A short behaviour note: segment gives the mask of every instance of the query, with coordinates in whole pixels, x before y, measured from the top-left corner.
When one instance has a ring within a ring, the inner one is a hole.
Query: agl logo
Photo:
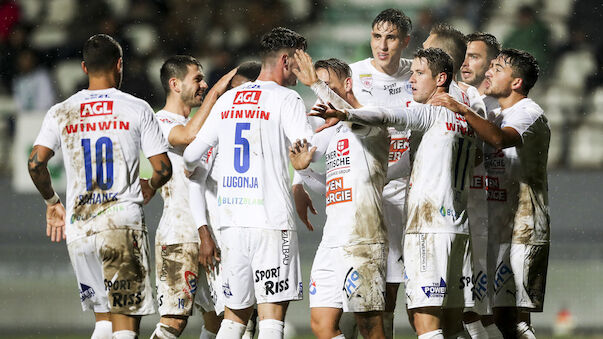
[[[234,105],[245,104],[258,104],[261,93],[261,91],[241,91],[236,93],[235,98],[233,103]]]
[[[113,101],[98,101],[92,102],[82,103],[80,107],[80,115],[82,118],[94,116],[107,115],[111,115],[113,108]]]

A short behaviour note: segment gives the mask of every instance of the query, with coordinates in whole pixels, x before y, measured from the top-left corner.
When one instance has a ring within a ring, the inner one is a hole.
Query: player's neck
[[[163,110],[179,115],[183,116],[186,118],[190,115],[191,107],[187,105],[183,102],[177,98],[171,95],[167,98],[164,108],[163,109]]]
[[[347,92],[346,95],[345,101],[349,103],[354,109],[361,108],[362,106],[358,101],[353,92]]]
[[[502,111],[503,110],[509,108],[513,106],[520,101],[527,97],[527,96],[514,91],[512,91],[510,95],[506,97],[499,97],[498,100],[499,105]]]
[[[263,67],[260,72],[258,76],[257,80],[264,81],[272,81],[282,86],[286,86],[284,84],[285,82],[284,75],[282,71],[276,67],[272,68],[265,68]]]
[[[375,59],[370,60],[372,66],[380,72],[391,76],[392,75],[398,72],[398,70],[400,66],[399,60],[395,60],[398,62],[393,62],[387,65],[383,66],[379,66],[375,61]]]
[[[114,78],[114,76],[102,74],[103,75],[89,75],[89,83],[88,90],[101,90],[106,89],[113,88],[117,87],[117,84]]]

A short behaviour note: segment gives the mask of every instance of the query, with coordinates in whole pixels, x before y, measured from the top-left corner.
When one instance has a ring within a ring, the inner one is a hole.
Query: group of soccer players
[[[146,102],[119,91],[123,63],[121,46],[108,35],[93,35],[84,46],[82,68],[89,78],[89,87],[49,109],[29,160],[30,176],[47,203],[47,233],[54,242],[66,238],[84,309],[93,309],[97,320],[92,338],[137,338],[140,317],[155,312],[150,273],[147,233],[141,206],[161,187],[164,209],[155,242],[157,301],[161,317],[151,338],[177,338],[184,329],[196,301],[203,313],[204,325],[200,338],[239,338],[253,335],[252,314],[257,313],[259,338],[282,338],[288,302],[304,297],[294,211],[311,231],[307,210],[316,213],[304,186],[325,195],[327,216],[308,286],[312,330],[318,338],[393,337],[393,317],[399,285],[404,281],[409,322],[421,338],[462,337],[465,329],[471,338],[535,338],[528,314],[542,310],[549,248],[549,226],[546,165],[550,132],[541,108],[526,96],[538,78],[538,65],[529,53],[500,47],[494,36],[484,33],[465,35],[447,25],[437,25],[412,60],[400,58],[409,41],[412,21],[401,11],[387,8],[373,20],[370,41],[373,57],[349,65],[338,59],[320,60],[313,64],[302,35],[285,28],[275,28],[260,41],[261,65],[245,64],[223,76],[208,92],[200,62],[189,56],[171,56],[161,67],[161,82],[166,94],[165,108],[154,114]],[[68,182],[66,210],[53,190],[46,163],[59,149],[63,152]],[[311,87],[318,100],[310,115],[298,93],[290,89],[298,80]],[[152,178],[138,180],[139,150],[145,154],[154,169]],[[308,166],[324,157],[326,173],[318,173]],[[291,184],[288,163],[296,170]],[[191,108],[201,106],[190,119]]]

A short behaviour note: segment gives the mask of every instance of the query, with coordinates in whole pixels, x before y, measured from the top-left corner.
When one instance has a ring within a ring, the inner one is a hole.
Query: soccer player
[[[255,81],[259,75],[261,68],[261,63],[256,61],[247,61],[240,64],[237,68],[236,74],[233,77],[229,85],[229,89],[240,86],[244,83],[251,81]]]
[[[199,286],[197,278],[199,271],[199,261],[204,262],[206,255],[217,255],[216,247],[206,224],[196,227],[191,215],[188,200],[188,181],[185,176],[182,155],[185,148],[193,139],[219,96],[223,94],[236,70],[231,71],[215,84],[203,101],[204,94],[208,87],[204,80],[201,64],[192,56],[178,55],[167,59],[162,66],[160,72],[161,83],[166,93],[166,102],[164,108],[155,115],[169,144],[168,155],[173,165],[174,173],[172,177],[161,190],[161,195],[164,201],[164,208],[155,239],[157,299],[161,318],[151,338],[176,338],[181,334],[187,323],[187,319],[192,313],[195,295]],[[210,337],[218,332],[220,321],[213,310],[206,306],[203,313],[204,321],[203,331]],[[203,100],[202,105],[193,118],[189,119],[190,110],[201,105]],[[202,247],[201,254],[199,247],[200,242]]]
[[[345,337],[338,327],[342,311],[354,313],[360,333],[366,338],[385,338],[382,315],[385,304],[386,231],[381,203],[383,187],[386,179],[389,136],[386,127],[369,127],[342,122],[322,131],[314,136],[313,143],[317,148],[313,158],[326,156],[326,174],[318,175],[307,168],[312,158],[307,145],[297,144],[291,148],[290,155],[294,168],[302,170],[310,186],[326,195],[326,209],[327,217],[322,238],[313,262],[309,289],[312,331],[319,338]],[[351,70],[348,65],[337,59],[319,60],[313,67],[310,56],[298,50],[295,57],[300,69],[297,75],[301,82],[311,87],[321,101],[343,108],[361,107],[352,90]]]
[[[210,147],[218,145],[219,153],[217,166],[220,170],[218,185],[218,200],[220,236],[222,241],[223,292],[226,298],[224,317],[217,338],[240,338],[245,330],[245,326],[257,301],[259,318],[259,335],[266,338],[282,338],[285,313],[290,300],[299,300],[303,297],[297,238],[290,195],[287,147],[292,141],[311,138],[313,133],[307,119],[303,102],[296,92],[285,87],[296,85],[296,77],[292,70],[296,65],[294,57],[295,49],[306,49],[306,40],[300,34],[280,26],[263,36],[260,45],[262,60],[262,68],[257,80],[232,89],[224,94],[217,102],[196,138],[183,153],[186,169],[192,171]]]
[[[80,91],[63,102],[52,107],[47,113],[29,159],[29,171],[33,181],[47,203],[47,233],[53,242],[66,238],[71,260],[79,286],[82,308],[93,310],[97,321],[92,338],[110,338],[113,330],[113,338],[136,338],[141,317],[155,312],[149,272],[148,242],[142,207],[143,200],[142,189],[148,202],[149,191],[162,185],[170,179],[172,172],[171,163],[166,153],[168,148],[151,108],[146,102],[120,91],[123,63],[121,46],[109,35],[100,34],[90,37],[84,46],[82,68],[89,78],[88,89]],[[61,149],[67,176],[67,211],[63,206],[52,186],[46,162]],[[148,158],[155,172],[147,182],[138,183],[139,153],[141,149]]]
[[[550,237],[550,219],[548,209],[547,161],[550,136],[548,121],[539,105],[527,97],[538,78],[539,70],[537,62],[529,53],[513,49],[503,49],[486,73],[485,94],[497,98],[500,108],[486,120],[477,116],[470,110],[445,95],[434,100],[434,104],[444,104],[451,109],[464,115],[467,121],[483,140],[493,147],[486,150],[486,169],[488,176],[488,214],[489,222],[499,235],[496,270],[494,278],[494,313],[497,325],[506,337],[535,338],[530,323],[530,312],[542,312],[544,300]]]
[[[361,105],[368,105],[408,107],[412,102],[412,94],[409,82],[411,60],[401,58],[402,51],[408,46],[412,24],[410,18],[399,10],[390,8],[383,11],[376,16],[372,23],[370,44],[372,53],[372,57],[351,64],[352,74],[353,91]],[[386,338],[393,338],[393,319],[399,285],[403,280],[402,240],[406,221],[405,201],[409,177],[405,176],[387,183],[383,191],[383,212],[387,229],[388,247],[388,252],[386,276],[386,305],[384,315],[384,323]],[[390,152],[388,160],[389,165],[405,166],[410,174],[410,162],[408,157],[403,154],[409,150],[410,130],[403,131],[390,128]]]
[[[475,310],[479,315],[487,333],[487,338],[502,338],[502,334],[496,326],[492,314],[493,283],[496,261],[496,254],[491,253],[492,249],[491,243],[496,243],[496,232],[489,228],[486,184],[487,178],[483,161],[475,166],[468,199],[469,222],[472,240],[473,278],[473,298],[475,302]],[[499,107],[497,99],[485,94],[486,86],[486,80],[485,75],[491,63],[498,55],[501,49],[500,45],[495,36],[487,33],[478,32],[467,35],[467,48],[464,61],[461,67],[461,76],[464,82],[458,84],[461,88],[466,89],[465,83],[476,88],[485,104],[486,116],[493,114],[494,109]],[[476,319],[470,315],[465,316],[466,328],[473,338],[480,338],[476,333],[481,333],[482,337],[486,337],[477,325],[467,320]],[[484,149],[483,141],[477,147]]]
[[[411,321],[420,338],[443,338],[442,321],[449,309],[456,314],[465,304],[463,291],[453,285],[461,279],[463,272],[463,254],[467,252],[469,243],[466,207],[468,184],[475,154],[475,137],[463,118],[449,110],[427,105],[420,105],[415,107],[392,109],[370,107],[354,110],[340,111],[322,106],[314,115],[370,125],[389,125],[404,130],[420,130],[426,132],[416,153],[411,175],[408,201],[408,218],[404,243],[406,299]],[[414,100],[419,103],[430,103],[435,94],[446,91],[452,79],[452,60],[443,50],[430,48],[416,52],[411,68],[412,74],[410,80]],[[446,333],[447,337],[455,333]]]
[[[479,313],[484,313],[484,292],[474,295],[476,287],[485,287],[482,281],[487,281],[486,270],[478,270],[482,267],[479,263],[485,263],[487,243],[487,212],[485,190],[470,189],[468,196],[468,214],[472,251],[465,255],[465,265],[463,278],[458,287],[464,290],[466,301],[466,308],[463,314],[450,314],[445,326],[452,326],[453,333],[462,332],[463,322],[472,339],[487,338],[487,332],[481,322]],[[448,24],[438,24],[431,29],[430,34],[423,44],[423,48],[441,48],[453,59],[453,79],[456,79],[465,57],[467,47],[465,35]],[[460,84],[453,80],[448,93],[459,101],[469,106],[484,117],[486,108],[478,90],[474,87],[466,84]],[[482,157],[478,156],[471,179],[484,174]],[[482,278],[480,286],[474,286],[475,280],[474,273]],[[483,142],[478,142],[478,154],[483,154]],[[477,247],[479,251],[473,251]],[[470,187],[474,186],[472,181]],[[454,320],[453,316],[459,318]]]

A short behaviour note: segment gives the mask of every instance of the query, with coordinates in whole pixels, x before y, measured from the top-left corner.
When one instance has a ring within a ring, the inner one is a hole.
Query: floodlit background
[[[162,107],[164,97],[159,81],[159,69],[164,59],[172,54],[190,54],[201,59],[210,86],[223,74],[243,61],[256,59],[258,37],[276,26],[286,26],[299,32],[308,39],[308,51],[314,59],[337,57],[350,63],[370,56],[369,37],[371,21],[381,10],[391,7],[402,9],[412,20],[411,46],[403,53],[407,58],[423,42],[434,22],[448,22],[466,34],[479,30],[494,34],[504,46],[525,49],[535,55],[542,67],[542,75],[530,96],[543,107],[550,122],[552,134],[549,156],[549,191],[552,227],[552,242],[544,313],[532,317],[538,334],[547,336],[568,331],[590,336],[603,333],[603,295],[600,291],[603,278],[603,233],[600,229],[603,218],[603,119],[603,35],[600,31],[603,7],[600,0],[450,0],[372,0],[264,0],[260,1],[176,0],[0,0],[0,217],[0,337],[63,337],[67,334],[89,336],[94,322],[92,313],[81,312],[75,278],[69,261],[65,244],[51,244],[45,236],[44,204],[27,175],[26,160],[44,114],[50,106],[86,86],[86,78],[80,69],[81,49],[86,39],[93,34],[102,32],[116,37],[124,48],[124,81],[121,89],[147,100],[157,111]],[[291,335],[309,335],[309,311],[306,299],[290,306],[286,331]],[[299,233],[303,272],[306,284],[313,255],[321,236],[320,227],[313,234],[300,226]],[[157,196],[145,209],[151,242],[162,211],[162,200]],[[401,288],[396,315],[397,334],[411,335],[411,330],[403,310],[404,294]],[[50,166],[56,188],[64,187],[64,172],[57,156]],[[197,314],[190,321],[185,334],[192,338],[200,333],[201,319]],[[158,316],[149,316],[143,320],[141,337],[149,337]],[[314,194],[315,205],[321,213],[312,222],[319,226],[324,222],[324,200]],[[301,93],[309,109],[315,100],[308,89],[298,85],[295,89]]]

